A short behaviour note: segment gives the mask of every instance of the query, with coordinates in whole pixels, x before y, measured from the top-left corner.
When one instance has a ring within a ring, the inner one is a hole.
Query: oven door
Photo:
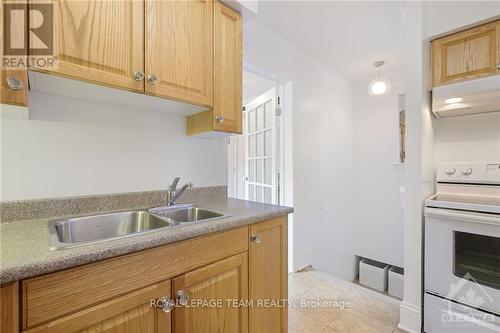
[[[425,238],[425,291],[476,308],[485,310],[500,316],[500,215],[455,211],[451,210],[426,207]]]

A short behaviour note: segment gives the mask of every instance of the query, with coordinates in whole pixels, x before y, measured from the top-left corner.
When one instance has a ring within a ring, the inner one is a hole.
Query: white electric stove
[[[425,217],[425,263],[424,330],[428,333],[466,332],[471,333],[500,333],[500,163],[478,162],[471,163],[458,162],[441,164],[437,168],[437,177],[436,195],[426,200]]]

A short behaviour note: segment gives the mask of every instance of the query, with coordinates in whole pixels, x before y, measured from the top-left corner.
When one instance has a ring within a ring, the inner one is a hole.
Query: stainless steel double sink
[[[51,221],[48,223],[49,231],[49,238],[51,249],[62,249],[91,244],[127,237],[139,235],[177,226],[223,218],[231,216],[228,213],[195,207],[191,205],[175,205],[142,210],[110,213]]]

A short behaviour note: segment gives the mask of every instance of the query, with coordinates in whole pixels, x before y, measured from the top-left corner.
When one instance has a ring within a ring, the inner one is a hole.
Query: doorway
[[[292,97],[292,83],[272,73],[266,72],[251,64],[245,62],[243,74],[243,102],[242,109],[243,115],[242,134],[227,138],[228,197],[277,205],[284,205],[293,206],[292,131]],[[289,218],[288,228],[289,232],[289,267],[292,268],[293,228],[293,213]]]

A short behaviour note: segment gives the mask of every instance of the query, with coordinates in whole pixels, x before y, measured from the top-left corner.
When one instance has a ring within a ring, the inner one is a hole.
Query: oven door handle
[[[483,213],[468,212],[462,211],[457,211],[445,209],[438,208],[426,207],[425,212],[425,217],[437,217],[444,218],[466,222],[474,222],[492,225],[500,226],[500,215]]]

